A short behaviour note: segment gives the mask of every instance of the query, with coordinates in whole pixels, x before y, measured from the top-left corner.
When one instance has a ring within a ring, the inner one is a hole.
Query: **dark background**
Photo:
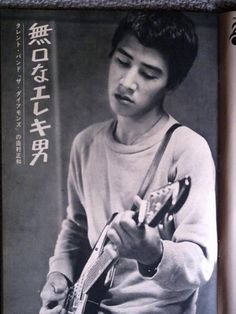
[[[110,41],[114,30],[123,12],[111,11],[91,11],[41,12],[5,11],[2,16],[1,29],[2,125],[2,173],[3,207],[2,219],[3,235],[3,272],[4,314],[31,314],[38,313],[40,306],[39,293],[45,281],[48,268],[48,258],[52,255],[56,237],[67,205],[66,184],[68,161],[71,143],[75,135],[81,130],[92,123],[111,117],[107,97],[107,76],[109,61]],[[47,117],[53,127],[47,132],[50,143],[48,164],[38,163],[33,167],[28,166],[31,159],[30,153],[31,137],[29,129],[32,118],[32,104],[29,100],[32,95],[32,83],[30,77],[30,51],[25,42],[25,134],[26,164],[18,167],[15,163],[15,92],[16,88],[15,53],[15,26],[18,21],[24,23],[26,38],[28,28],[36,21],[41,24],[47,21],[53,29],[50,62],[50,87],[52,99]],[[196,23],[200,48],[197,60],[187,78],[179,88],[166,99],[166,107],[180,122],[189,126],[207,139],[211,148],[215,161],[217,161],[217,19],[213,14],[189,14]],[[215,310],[216,293],[214,282],[213,281],[203,288],[199,304],[198,313],[205,314],[214,314]]]

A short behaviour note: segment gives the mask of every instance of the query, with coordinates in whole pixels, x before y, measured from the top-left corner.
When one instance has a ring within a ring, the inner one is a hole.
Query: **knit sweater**
[[[136,260],[121,258],[117,266],[113,284],[106,294],[101,304],[101,313],[123,313],[144,314],[169,313],[174,314],[195,313],[196,300],[199,287],[209,279],[213,270],[217,254],[215,196],[215,170],[210,150],[206,141],[199,135],[190,129],[184,126],[177,129],[172,136],[151,184],[146,195],[171,181],[180,179],[186,176],[190,176],[192,181],[191,191],[186,202],[179,212],[174,215],[175,231],[171,240],[163,240],[163,256],[158,266],[156,274],[151,278],[145,277],[139,272]],[[134,145],[125,145],[116,141],[113,136],[114,121],[109,121],[93,125],[77,135],[72,146],[68,179],[68,200],[67,217],[63,222],[61,231],[59,235],[54,255],[50,260],[50,272],[59,271],[72,281],[76,279],[79,262],[89,243],[93,247],[104,226],[113,213],[120,212],[130,209],[135,196],[167,129],[177,121],[169,115],[168,121],[163,124],[157,124],[145,134]]]

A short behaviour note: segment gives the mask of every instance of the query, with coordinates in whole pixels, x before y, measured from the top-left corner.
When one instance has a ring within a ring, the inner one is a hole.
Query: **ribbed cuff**
[[[153,277],[156,273],[159,265],[162,259],[163,255],[163,253],[164,249],[163,244],[161,240],[162,249],[162,253],[159,259],[154,263],[150,265],[146,265],[138,262],[138,268],[141,275],[145,277]]]

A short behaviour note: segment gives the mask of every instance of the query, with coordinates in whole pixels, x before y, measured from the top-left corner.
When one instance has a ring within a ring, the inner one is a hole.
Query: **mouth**
[[[117,100],[123,103],[134,103],[134,101],[128,96],[117,93],[114,94],[114,95]]]

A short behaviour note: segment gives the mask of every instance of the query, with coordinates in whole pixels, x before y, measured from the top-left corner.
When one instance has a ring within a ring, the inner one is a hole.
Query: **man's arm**
[[[78,181],[79,173],[78,156],[76,156],[76,152],[75,141],[74,141],[71,152],[68,179],[68,199],[67,216],[65,220],[63,221],[60,233],[59,233],[53,257],[50,258],[49,266],[49,272],[47,277],[47,281],[41,293],[41,296],[43,305],[39,314],[54,314],[61,313],[61,307],[63,304],[68,290],[68,286],[74,282],[78,277],[90,252],[90,247],[87,236],[87,221],[85,211],[80,199]]]
[[[54,256],[50,258],[50,264],[49,273],[57,271],[63,273],[72,283],[77,279],[80,272],[90,251],[90,247],[87,236],[87,220],[85,210],[81,201],[82,179],[80,165],[80,159],[78,145],[78,141],[74,140],[71,150],[67,184],[68,194],[67,218],[63,221],[61,230],[58,237],[54,252]]]
[[[179,290],[194,289],[198,287],[209,279],[213,270],[217,255],[216,220],[215,197],[215,174],[213,160],[207,143],[197,135],[193,142],[188,143],[187,148],[183,147],[176,147],[176,155],[174,156],[173,171],[176,175],[175,179],[180,179],[187,175],[191,177],[192,181],[192,186],[188,199],[180,211],[174,217],[176,229],[171,240],[161,240],[158,229],[146,226],[145,231],[138,230],[132,220],[132,214],[123,213],[118,216],[108,235],[113,243],[117,246],[121,256],[135,259],[140,263],[146,265],[156,265],[156,271],[152,278],[157,281],[163,288]]]
[[[192,184],[190,193],[186,202],[179,212],[175,216],[175,225],[176,229],[171,240],[173,241],[163,240],[163,254],[162,259],[158,267],[155,279],[165,288],[169,289],[184,290],[187,288],[196,288],[209,280],[214,268],[217,257],[216,209],[215,196],[215,167],[209,147],[205,140],[199,136],[195,135],[195,137],[187,139],[187,148],[183,145],[175,149],[176,153],[175,158],[176,161],[174,166],[177,174],[176,180],[188,175],[192,178]]]

